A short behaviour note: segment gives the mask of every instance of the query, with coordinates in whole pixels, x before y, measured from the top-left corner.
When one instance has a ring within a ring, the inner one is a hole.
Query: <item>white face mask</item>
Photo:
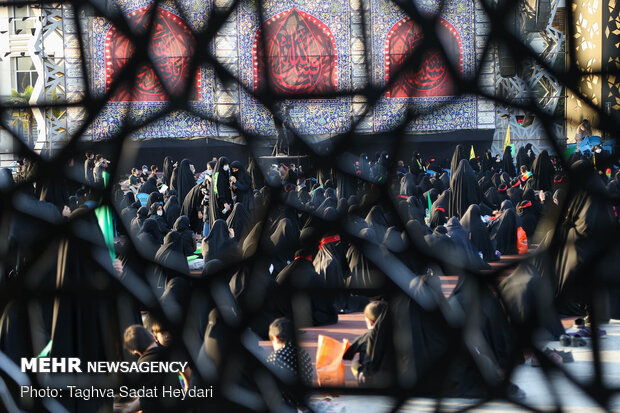
[[[211,176],[213,172],[212,170],[207,170],[206,173],[207,175]]]
[[[230,168],[229,165],[224,165],[223,168],[224,171],[229,171]]]
[[[157,213],[158,216],[163,216],[163,210],[158,210]]]
[[[600,149],[596,149],[595,151],[596,153],[600,153],[603,151]]]
[[[190,169],[192,173],[195,173],[195,167],[193,166],[191,166]]]

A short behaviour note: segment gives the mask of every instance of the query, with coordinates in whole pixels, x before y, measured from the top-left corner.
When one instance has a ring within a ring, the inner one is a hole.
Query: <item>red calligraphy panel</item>
[[[112,97],[110,101],[165,101],[169,99],[166,88],[171,95],[180,94],[187,87],[191,72],[190,67],[191,58],[196,44],[195,38],[183,20],[169,11],[158,8],[155,19],[149,46],[149,53],[152,63],[144,64],[137,69],[137,78],[133,85],[122,84]],[[120,32],[113,26],[107,34],[105,48],[106,72],[106,90],[108,90],[112,82],[136,50],[133,42]],[[151,6],[148,6],[130,13],[128,18],[129,27],[136,33],[146,33],[152,13],[148,12]],[[194,98],[199,99],[200,87],[199,70],[196,77],[196,90],[198,95]]]
[[[337,91],[337,51],[334,38],[330,30],[321,21],[306,13],[294,8],[270,18],[257,32],[254,41],[253,49],[254,89],[258,90],[264,88],[266,83],[266,72],[270,76],[274,92],[281,94],[316,94],[333,92]],[[262,44],[263,31],[264,29],[265,49]],[[265,68],[266,59],[268,73]],[[264,51],[267,50],[267,60]]]
[[[449,73],[445,63],[438,49],[430,49],[423,54],[420,67],[400,73],[387,92],[387,97],[399,98],[411,97],[450,96],[454,94],[454,82]],[[421,27],[414,22],[407,16],[393,27],[387,37],[385,51],[385,64],[386,82],[393,78],[413,52],[421,43],[424,37]],[[448,56],[454,56],[454,61],[458,63],[459,70],[462,74],[462,44],[458,33],[451,24],[440,18],[440,28],[438,36]]]

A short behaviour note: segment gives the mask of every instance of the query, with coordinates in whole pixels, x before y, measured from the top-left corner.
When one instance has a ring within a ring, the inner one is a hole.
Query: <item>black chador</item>
[[[215,222],[218,219],[226,219],[232,209],[232,195],[230,187],[229,162],[226,157],[220,157],[216,164],[213,177],[213,181],[209,195],[209,219],[211,223]]]

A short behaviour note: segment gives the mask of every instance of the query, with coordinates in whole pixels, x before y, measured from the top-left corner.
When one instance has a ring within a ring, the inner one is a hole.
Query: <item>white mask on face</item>
[[[224,171],[229,171],[230,168],[229,165],[224,165],[223,168]]]
[[[157,213],[158,216],[163,216],[163,210],[158,210]]]
[[[207,175],[211,176],[213,172],[212,170],[207,170],[206,173]]]
[[[596,153],[600,153],[603,151],[599,148],[595,150]]]

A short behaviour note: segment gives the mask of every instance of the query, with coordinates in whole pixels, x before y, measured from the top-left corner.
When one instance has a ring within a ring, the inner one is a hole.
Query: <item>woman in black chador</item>
[[[102,284],[113,283],[116,277],[103,237],[93,210],[96,206],[96,202],[88,201],[70,214],[69,221],[74,224],[68,228],[79,228],[80,233],[71,234],[62,240],[59,247],[56,285],[57,289],[81,292],[77,294],[64,294],[56,298],[53,311],[52,332],[52,346],[49,357],[77,357],[83,363],[106,360],[119,360],[123,357],[120,349],[122,345],[117,329],[110,329],[109,309],[117,306],[116,297],[101,295]],[[95,398],[88,400],[76,398],[61,398],[57,400],[70,412],[95,412],[112,405],[113,399]],[[78,377],[66,378],[74,382],[78,382]],[[84,234],[89,234],[85,239]]]
[[[153,258],[156,252],[161,245],[164,237],[160,231],[157,222],[151,218],[147,218],[144,222],[137,238],[138,238],[137,248],[146,258],[151,259]]]
[[[169,187],[170,187],[170,184],[173,170],[174,166],[174,161],[170,156],[166,156],[164,159],[163,166],[163,183]]]
[[[156,270],[158,277],[158,287],[163,288],[172,279],[178,276],[189,276],[189,269],[186,258],[183,251],[183,241],[181,233],[174,231],[170,231],[164,239],[164,242],[155,255],[155,262],[159,265]]]
[[[232,186],[233,192],[236,198],[235,202],[243,204],[249,212],[252,208],[253,196],[252,179],[249,173],[243,167],[240,161],[233,161],[230,165]]]
[[[329,293],[326,289],[326,282],[316,271],[312,262],[312,258],[313,248],[305,247],[295,252],[293,261],[284,268],[277,276],[276,281],[279,287],[280,293],[275,297],[276,305],[280,315],[292,319],[294,315],[293,313],[292,302],[293,291],[309,288],[322,291],[307,292],[310,296],[311,310],[311,321],[313,325],[318,326],[328,325],[337,323],[338,319],[338,314],[333,304]]]
[[[463,161],[468,159],[467,153],[463,145],[459,144],[455,148],[451,161],[450,168],[450,183],[451,185],[453,180],[457,169],[462,159]]]
[[[226,219],[232,210],[233,204],[232,195],[230,187],[230,167],[228,159],[225,157],[220,157],[217,161],[213,175],[213,181],[210,189],[209,198],[209,219],[212,224],[218,219]]]
[[[173,230],[181,234],[184,255],[187,257],[193,254],[196,249],[196,244],[195,235],[194,231],[190,228],[190,221],[188,217],[184,215],[178,217],[173,226]]]
[[[579,161],[571,167],[575,177],[580,181],[575,183],[583,187],[569,201],[566,216],[554,234],[552,243],[550,233],[541,243],[541,247],[550,247],[549,255],[554,258],[553,265],[556,284],[556,298],[564,311],[573,308],[577,305],[586,305],[588,300],[587,292],[605,276],[617,278],[617,268],[612,265],[601,265],[604,261],[600,259],[594,259],[601,249],[602,235],[613,227],[616,221],[611,205],[607,199],[606,189],[601,178],[596,175],[590,164],[585,161]]]
[[[506,146],[503,156],[502,163],[502,171],[507,173],[511,177],[515,177],[516,173],[510,146]]]
[[[474,204],[469,206],[469,208],[461,220],[462,227],[469,233],[469,237],[475,250],[482,253],[483,261],[490,262],[495,261],[499,259],[495,253],[495,249],[492,243],[486,226],[481,219],[480,209],[478,205]]]
[[[346,257],[349,273],[346,279],[346,284],[347,288],[364,289],[374,289],[381,288],[385,283],[385,276],[382,271],[377,268],[364,254],[362,250],[363,246],[361,243],[358,245],[351,243],[346,253]],[[357,236],[364,242],[375,244],[377,243],[376,234],[372,228],[361,228]]]
[[[165,217],[169,227],[172,227],[177,219],[180,215],[180,207],[178,199],[176,195],[171,195],[165,203],[163,208]]]
[[[451,181],[451,194],[449,202],[449,206],[448,217],[456,216],[459,218],[464,215],[468,207],[472,204],[478,204],[482,201],[483,197],[481,190],[477,182],[475,174],[467,160],[462,159],[453,175]]]
[[[191,162],[187,159],[183,159],[179,165],[177,169],[176,183],[175,190],[177,191],[178,199],[183,201],[189,192],[195,185],[195,180],[194,173],[191,168],[192,168]]]
[[[148,217],[148,209],[145,207],[139,207],[134,218],[131,220],[130,229],[132,234],[137,236],[141,230],[143,225],[145,221]]]
[[[551,191],[553,187],[553,180],[555,173],[554,166],[550,159],[547,151],[543,150],[536,158],[532,167],[532,180],[533,190]]]
[[[202,251],[205,263],[216,258],[226,264],[238,259],[239,255],[237,241],[236,243],[232,237],[225,220],[216,220],[213,224],[208,236],[203,240],[202,247]]]
[[[494,244],[496,249],[503,255],[510,255],[518,253],[517,246],[517,220],[518,218],[514,208],[507,208],[503,210],[502,214],[491,223],[489,227],[489,231],[491,239]],[[511,201],[503,201],[507,203]]]
[[[252,227],[251,217],[248,211],[243,204],[237,202],[234,206],[232,212],[226,221],[229,228],[233,229],[234,233],[234,238],[238,243],[242,244]]]

